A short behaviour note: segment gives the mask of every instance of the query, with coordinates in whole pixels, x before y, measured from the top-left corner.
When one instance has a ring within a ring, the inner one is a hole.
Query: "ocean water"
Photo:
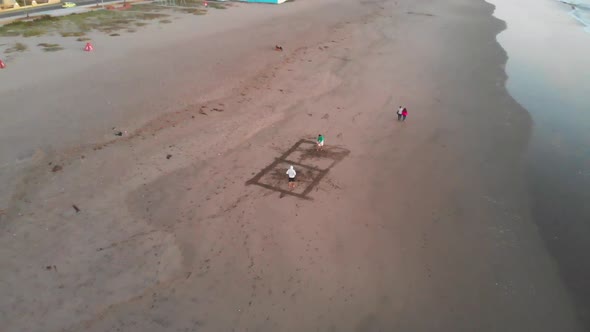
[[[558,1],[572,6],[572,10],[570,13],[571,16],[578,21],[584,26],[586,31],[590,33],[590,0],[556,0]]]
[[[513,98],[529,112],[533,123],[529,147],[526,155],[527,167],[526,175],[531,205],[531,215],[548,250],[560,271],[562,281],[568,290],[579,320],[585,331],[590,331],[590,111],[590,55],[590,0],[486,0],[497,7],[493,15],[507,23],[507,29],[498,35],[497,39],[508,55],[506,70],[508,77],[506,87]],[[585,25],[585,30],[568,15],[568,11],[577,20]],[[569,9],[566,2],[574,6]]]

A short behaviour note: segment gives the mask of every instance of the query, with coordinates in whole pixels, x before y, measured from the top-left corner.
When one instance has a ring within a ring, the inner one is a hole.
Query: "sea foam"
[[[579,22],[584,25],[586,31],[590,33],[590,0],[558,0],[558,1],[572,6],[572,10],[570,13],[571,16]]]

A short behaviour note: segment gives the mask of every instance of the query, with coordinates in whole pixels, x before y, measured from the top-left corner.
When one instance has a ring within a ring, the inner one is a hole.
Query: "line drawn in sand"
[[[285,195],[293,196],[301,199],[312,200],[309,194],[320,182],[332,168],[350,154],[350,151],[338,146],[326,146],[323,151],[316,151],[316,142],[308,139],[301,139],[279,157],[246,182],[246,185],[256,185],[266,189],[281,193],[281,197]],[[293,190],[286,189],[287,183],[287,175],[285,174],[290,165],[294,166],[297,172],[297,187]]]

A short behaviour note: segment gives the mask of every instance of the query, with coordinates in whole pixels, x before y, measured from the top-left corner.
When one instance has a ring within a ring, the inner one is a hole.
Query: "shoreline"
[[[585,206],[589,198],[586,189],[589,184],[586,155],[583,151],[587,146],[587,129],[584,125],[588,120],[585,98],[588,92],[583,87],[590,82],[578,73],[590,67],[590,62],[576,54],[584,54],[590,51],[590,47],[586,47],[578,40],[590,38],[585,31],[581,31],[565,12],[561,13],[553,3],[536,7],[539,12],[532,17],[545,17],[544,21],[533,21],[519,24],[513,15],[511,5],[500,1],[491,1],[501,5],[500,17],[513,26],[499,36],[499,40],[510,56],[507,67],[509,76],[508,89],[512,96],[526,108],[534,120],[533,134],[527,157],[528,186],[532,201],[533,216],[546,245],[553,257],[576,305],[577,313],[582,325],[590,327],[590,314],[587,309],[589,305],[590,285],[587,281],[590,274],[590,267],[585,256],[590,248],[587,238],[589,234],[584,222],[590,217],[590,213]],[[561,49],[569,48],[570,52],[567,59],[537,51],[548,46]],[[534,29],[537,37],[526,42],[514,42]],[[559,109],[559,122],[552,114]]]

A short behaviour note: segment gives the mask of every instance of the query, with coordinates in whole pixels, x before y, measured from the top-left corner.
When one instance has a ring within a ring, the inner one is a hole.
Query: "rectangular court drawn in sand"
[[[327,174],[329,170],[345,158],[351,151],[337,146],[325,146],[322,151],[316,151],[316,142],[306,139],[302,139],[297,142],[288,150],[263,169],[251,179],[246,182],[246,185],[256,185],[266,189],[278,192],[282,195],[288,195],[297,197],[303,199],[312,200],[309,194]],[[292,190],[287,190],[287,177],[286,172],[290,165],[294,166],[297,172],[296,182],[298,186]]]

